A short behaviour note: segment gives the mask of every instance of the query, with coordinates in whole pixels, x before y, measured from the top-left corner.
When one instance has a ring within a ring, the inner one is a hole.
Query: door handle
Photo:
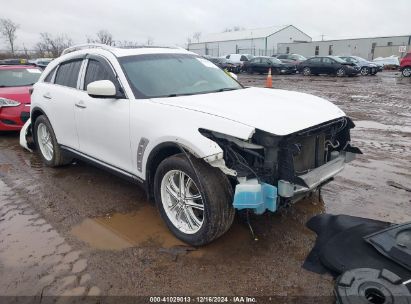
[[[79,108],[86,108],[87,107],[84,102],[85,101],[80,101],[76,103],[75,102],[75,106]]]
[[[42,96],[47,99],[52,99],[51,95],[49,94],[51,93],[46,93]]]

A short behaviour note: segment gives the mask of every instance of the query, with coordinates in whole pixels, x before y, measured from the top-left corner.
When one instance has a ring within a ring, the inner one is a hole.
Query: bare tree
[[[116,45],[120,47],[136,47],[142,45],[138,43],[138,42],[126,40],[122,40],[124,41],[116,41]]]
[[[202,34],[201,32],[195,32],[193,35],[193,39],[194,39],[198,42],[200,42],[200,38]]]
[[[93,38],[87,37],[87,42],[90,43],[97,43],[104,44],[112,46],[116,45],[115,44],[115,42],[111,33],[106,30],[101,30],[96,33],[96,38]]]
[[[110,45],[110,46],[114,44],[114,42],[112,34],[106,30],[101,30],[97,32],[97,34],[98,42],[102,44]]]
[[[146,43],[147,46],[153,45],[154,41],[155,40],[151,37],[148,37]]]
[[[15,23],[11,20],[2,18],[1,20],[0,18],[0,33],[3,37],[9,44],[10,46],[11,52],[14,56],[15,46],[15,41],[17,37],[16,32],[19,27],[19,25]]]
[[[58,57],[64,49],[70,47],[72,44],[72,40],[65,34],[61,34],[57,36],[53,36],[49,33],[45,32],[40,34],[40,40],[35,47],[38,53],[42,54],[42,56],[47,56]]]

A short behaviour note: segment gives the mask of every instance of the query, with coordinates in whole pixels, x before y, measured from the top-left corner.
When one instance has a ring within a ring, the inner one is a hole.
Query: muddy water
[[[145,205],[137,211],[132,213],[126,214],[117,213],[113,214],[107,214],[106,216],[92,219],[86,219],[80,224],[73,227],[71,231],[76,237],[90,245],[91,247],[99,249],[120,250],[136,246],[147,246],[151,244],[155,244],[162,247],[167,248],[184,245],[184,243],[175,238],[168,230],[155,208],[150,205]]]

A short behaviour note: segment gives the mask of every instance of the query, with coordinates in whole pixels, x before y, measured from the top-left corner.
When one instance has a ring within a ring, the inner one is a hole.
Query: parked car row
[[[317,75],[324,74],[340,76],[353,76],[358,75],[365,76],[369,75],[373,76],[384,69],[386,65],[380,61],[372,62],[358,56],[319,56],[308,58],[298,54],[278,54],[270,56],[255,56],[248,54],[231,54],[221,57],[215,57],[205,56],[203,57],[211,61],[219,67],[230,72],[237,73],[246,72],[251,74],[256,73],[265,74],[271,69],[272,74],[288,74],[301,73],[306,76],[309,75]],[[411,76],[410,52],[398,64],[400,69],[404,77]]]

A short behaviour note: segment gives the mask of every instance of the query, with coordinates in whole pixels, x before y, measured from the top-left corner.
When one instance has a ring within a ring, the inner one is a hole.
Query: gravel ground
[[[319,213],[348,214],[395,222],[411,221],[411,79],[402,79],[393,73],[381,73],[377,76],[348,78],[325,77],[273,76],[273,88],[292,90],[314,94],[328,99],[340,106],[353,119],[357,126],[352,133],[352,142],[365,153],[347,167],[334,181],[323,188],[321,200],[317,195],[305,200],[280,213],[253,217],[252,221],[258,240],[253,240],[246,225],[238,218],[230,231],[220,239],[205,248],[191,248],[176,240],[166,229],[155,209],[138,187],[105,172],[81,162],[57,169],[45,168],[37,155],[23,150],[18,144],[18,134],[8,133],[0,135],[0,295],[27,295],[40,297],[50,295],[127,295],[176,295],[321,296],[331,296],[333,284],[332,276],[313,274],[300,267],[315,242],[315,235],[303,225],[310,217]],[[239,79],[244,85],[263,86],[266,76],[240,74]]]

